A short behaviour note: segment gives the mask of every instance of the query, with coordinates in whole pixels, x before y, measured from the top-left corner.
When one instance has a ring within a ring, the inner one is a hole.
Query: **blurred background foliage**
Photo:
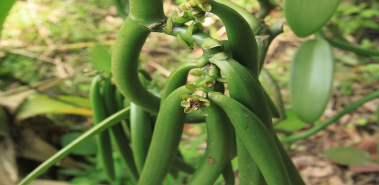
[[[5,133],[1,132],[0,137],[9,137],[14,142],[12,147],[17,155],[17,165],[7,171],[21,177],[28,173],[42,161],[92,126],[92,119],[87,97],[91,80],[86,74],[98,68],[102,61],[109,61],[111,48],[123,21],[110,0],[18,0],[15,4],[4,24],[0,44],[0,104],[5,107],[0,112],[0,127],[8,123]],[[355,100],[379,87],[379,57],[364,57],[335,48],[335,74],[332,97],[327,109],[321,120],[325,119]],[[379,49],[379,4],[377,0],[342,0],[337,10],[324,29],[337,39],[345,39],[364,48]],[[193,51],[186,50],[175,38],[154,32],[148,39],[140,55],[141,66],[153,76],[159,86],[163,87],[166,77],[178,65],[185,62],[188,58],[200,56],[202,51],[198,48]],[[290,108],[288,92],[290,62],[298,45],[305,40],[295,36],[288,26],[284,25],[284,33],[273,42],[268,53],[265,66],[277,82],[283,95],[288,118],[286,122],[282,122],[277,128],[289,128],[294,131],[301,129],[306,125],[297,119]],[[75,151],[67,164],[61,165],[70,168],[64,169],[56,167],[52,169],[41,178],[65,181],[75,184],[98,184],[106,182],[105,174],[97,168],[97,160],[91,152],[97,148],[93,141],[88,141],[85,149]],[[357,136],[354,141],[364,138],[366,132],[371,133],[379,131],[371,125],[376,125],[377,119],[374,114],[378,101],[374,101],[349,115],[334,128],[351,129],[346,132]],[[204,152],[206,143],[205,124],[186,125],[180,149],[185,155],[187,161],[195,165]],[[316,153],[319,141],[313,137],[305,141],[296,142],[289,146],[291,156],[308,156]],[[227,39],[221,20],[214,16],[209,16],[205,24],[205,32],[218,39]],[[285,22],[283,13],[282,0],[275,0],[276,7],[265,20],[268,26],[281,20]],[[253,13],[260,9],[257,0],[236,0],[235,2]],[[116,164],[118,180],[115,184],[125,184],[129,176]],[[165,1],[165,10],[171,10],[184,0]],[[180,178],[167,180],[164,184],[176,184],[186,177],[182,173]],[[361,176],[348,176],[358,181]],[[120,160],[116,151],[114,160]],[[263,85],[267,79],[261,77]],[[41,147],[33,147],[32,143]],[[236,159],[232,162],[236,167]],[[344,180],[345,176],[337,176]]]

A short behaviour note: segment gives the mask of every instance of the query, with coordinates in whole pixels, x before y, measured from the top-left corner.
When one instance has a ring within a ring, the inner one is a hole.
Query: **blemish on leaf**
[[[244,110],[245,114],[247,120],[246,127],[243,129],[246,130],[248,125],[249,117],[246,111],[247,110],[242,109],[243,112]]]
[[[213,158],[212,157],[208,157],[207,159],[210,164],[213,164],[215,162]]]

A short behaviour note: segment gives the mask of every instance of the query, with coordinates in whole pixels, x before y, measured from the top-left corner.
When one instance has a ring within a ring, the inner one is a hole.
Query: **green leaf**
[[[37,94],[30,97],[23,102],[19,108],[17,112],[16,119],[21,120],[35,115],[42,114],[52,113],[63,114],[67,114],[88,115],[92,115],[92,111],[88,108],[84,108],[73,103],[69,103],[65,101],[60,100],[59,98],[55,99],[52,98],[46,95],[38,94]],[[68,100],[71,97],[65,96],[64,95],[64,99]],[[73,99],[77,98],[79,97],[73,97]]]
[[[177,35],[177,38],[180,42],[181,43],[188,49],[191,50],[193,49],[193,44],[189,43],[188,43],[179,35]]]
[[[96,70],[103,70],[111,72],[111,55],[110,53],[104,46],[100,45],[96,45],[92,48],[91,53],[92,51],[92,61],[93,65]]]
[[[371,18],[375,16],[379,16],[379,11],[375,9],[366,9],[360,12],[359,13],[360,17],[365,18]]]
[[[333,76],[333,56],[331,48],[327,41],[320,39],[318,40],[309,40],[301,44],[297,50],[291,63],[290,76],[290,98],[294,112],[299,118],[308,123],[311,123],[317,120],[323,113],[329,100],[332,86]]]
[[[371,159],[370,155],[367,151],[355,148],[349,147],[334,147],[336,148],[331,148],[324,151],[324,154],[331,160],[339,164],[346,165],[362,165],[367,163],[371,161]]]
[[[306,37],[310,35],[318,30],[323,26],[324,26],[334,13],[340,2],[340,0],[284,0],[284,10],[286,19],[289,25],[296,35],[300,37]]]
[[[375,29],[379,28],[379,27],[375,21],[371,20],[363,20],[365,21],[361,21],[361,24],[362,26],[370,28]]]
[[[95,138],[91,138],[86,141],[79,147],[75,148],[72,152],[72,154],[79,155],[93,155],[97,153],[97,146]],[[83,134],[81,133],[76,132],[72,132],[64,135],[60,138],[60,143],[62,147],[65,147],[81,135]]]
[[[60,95],[62,96],[58,96],[58,99],[68,103],[74,104],[79,106],[87,108],[91,108],[90,101],[88,98],[78,97],[80,96],[76,96]]]
[[[289,131],[296,131],[301,129],[307,124],[304,122],[296,116],[292,109],[288,109],[285,111],[286,117],[286,119],[281,121],[275,125],[275,128],[280,129],[286,130]]]
[[[201,48],[206,49],[210,49],[216,47],[222,46],[221,42],[215,39],[211,38],[208,38],[204,40],[201,46]]]
[[[3,24],[8,14],[8,13],[12,7],[16,0],[0,0],[0,38],[1,36],[1,32]]]

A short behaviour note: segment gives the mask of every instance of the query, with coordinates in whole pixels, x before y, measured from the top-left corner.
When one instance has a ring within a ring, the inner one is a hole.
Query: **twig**
[[[57,75],[59,78],[64,78],[68,76],[67,71],[66,73],[64,66],[63,68],[63,64],[62,61],[60,57],[55,57],[54,62],[55,60],[56,65]]]
[[[46,30],[48,29],[42,25],[37,16],[36,11],[34,0],[27,0],[28,4],[29,11],[30,13],[30,17],[33,22],[37,25],[37,29],[39,33],[45,42],[49,47],[54,47],[54,44],[52,40],[50,39]]]
[[[159,64],[155,62],[151,61],[149,62],[143,62],[145,63],[159,71],[165,76],[168,77],[171,73],[171,71],[165,68]]]
[[[366,178],[361,181],[358,182],[354,185],[364,185],[370,182],[375,180],[376,176],[376,174],[370,174],[370,176]]]
[[[63,51],[71,49],[78,49],[90,47],[94,46],[98,44],[103,45],[113,45],[115,41],[116,40],[106,40],[108,41],[96,42],[86,42],[69,44],[55,45],[53,51]],[[37,52],[42,52],[47,50],[50,48],[47,46],[33,46],[25,48],[22,49],[27,49],[28,51]],[[12,48],[7,49],[7,47],[1,47],[0,49],[3,50],[14,50],[15,48],[10,49]],[[15,49],[18,50],[20,49]]]
[[[329,118],[323,122],[315,125],[311,128],[301,133],[289,136],[278,138],[283,142],[291,142],[293,141],[307,138],[316,133],[322,130],[339,119],[344,115],[348,113],[349,113],[365,103],[379,97],[379,90],[365,96],[346,107],[344,109],[333,116]]]
[[[154,61],[154,57],[150,56],[152,55],[146,54],[146,57],[149,58],[147,59],[151,61],[147,62],[143,62],[150,66],[154,68],[160,72],[165,76],[168,77],[171,73],[171,71],[165,68],[159,64],[155,62]]]
[[[54,59],[40,55],[30,52],[29,52],[25,50],[17,49],[10,49],[12,50],[7,50],[5,51],[13,54],[15,54],[20,55],[32,58],[35,58],[42,61],[53,64],[55,65],[56,63],[54,60]],[[63,66],[67,68],[71,68],[71,66],[65,63],[62,63]]]

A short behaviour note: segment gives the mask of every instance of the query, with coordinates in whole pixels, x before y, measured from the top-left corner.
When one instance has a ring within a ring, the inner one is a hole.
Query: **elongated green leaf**
[[[334,147],[336,148],[331,148],[324,151],[324,154],[331,160],[339,164],[346,165],[362,165],[367,163],[371,161],[370,155],[367,151],[355,148],[349,147]]]
[[[21,120],[35,115],[42,114],[50,113],[65,114],[90,115],[92,114],[92,110],[88,108],[84,108],[76,104],[72,103],[67,103],[69,102],[59,100],[59,98],[57,99],[50,98],[49,96],[40,94],[36,94],[27,99],[19,108],[17,112],[16,119]]]
[[[111,55],[110,53],[104,46],[100,45],[95,45],[92,49],[92,62],[96,70],[100,70],[111,71]]]
[[[16,0],[0,0],[0,38],[1,36],[1,32],[3,24],[8,14],[8,13],[12,7]]]
[[[289,25],[296,35],[300,37],[306,37],[310,35],[318,30],[323,26],[324,26],[334,13],[340,2],[340,0],[284,0],[284,10],[286,19]]]
[[[77,96],[61,95],[62,96],[58,96],[58,99],[63,101],[69,103],[83,107],[87,108],[91,108],[90,102],[88,98],[85,98]]]
[[[72,150],[72,154],[79,155],[93,155],[97,153],[97,146],[95,138],[91,138],[91,139],[86,140],[81,146],[76,148]],[[63,148],[69,144],[80,136],[82,135],[82,133],[74,132],[63,135],[60,139],[60,142]]]
[[[285,111],[286,117],[286,119],[281,121],[275,125],[275,128],[279,129],[283,129],[289,131],[296,131],[302,129],[306,124],[306,123],[299,119],[295,114],[292,109],[288,109]]]
[[[329,100],[333,78],[333,56],[331,48],[327,41],[321,39],[316,40],[309,40],[301,44],[296,53],[291,63],[290,76],[290,96],[293,109],[295,113],[299,118],[308,123],[311,123],[315,121],[322,115]]]

